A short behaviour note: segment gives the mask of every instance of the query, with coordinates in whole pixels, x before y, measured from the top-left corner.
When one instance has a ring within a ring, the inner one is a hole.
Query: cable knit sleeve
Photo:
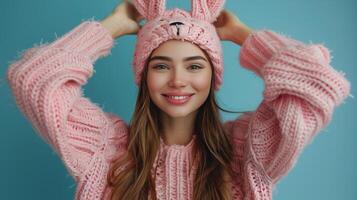
[[[7,72],[7,78],[16,102],[20,110],[32,124],[36,131],[58,154],[73,177],[78,180],[91,165],[94,155],[107,151],[114,151],[107,146],[123,136],[127,128],[123,120],[110,113],[104,113],[101,108],[93,103],[87,98],[83,96],[82,86],[86,84],[88,80],[93,74],[93,64],[99,57],[103,57],[109,54],[114,42],[109,32],[97,21],[85,21],[60,38],[49,44],[42,45],[31,48],[23,53],[19,60],[11,64]],[[114,134],[114,130],[118,132],[123,134]]]
[[[330,54],[327,48],[319,44],[308,45],[278,33],[268,30],[261,30],[251,33],[243,44],[239,56],[241,66],[254,72],[263,79],[265,86],[263,96],[263,100],[255,112],[245,114],[236,120],[226,122],[225,126],[229,127],[236,141],[245,141],[244,152],[244,166],[250,183],[254,188],[265,181],[275,184],[294,166],[304,147],[310,143],[316,134],[330,122],[334,108],[343,102],[350,92],[350,83],[345,79],[344,74],[336,71],[330,64]]]

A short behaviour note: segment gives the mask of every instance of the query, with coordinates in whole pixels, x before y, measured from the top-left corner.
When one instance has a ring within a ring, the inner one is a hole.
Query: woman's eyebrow
[[[154,56],[150,58],[149,61],[150,62],[154,60],[160,60],[171,61],[173,60],[169,57],[163,56]],[[184,61],[199,60],[203,60],[207,62],[208,62],[207,59],[201,56],[194,56],[190,57],[186,57],[185,56]]]

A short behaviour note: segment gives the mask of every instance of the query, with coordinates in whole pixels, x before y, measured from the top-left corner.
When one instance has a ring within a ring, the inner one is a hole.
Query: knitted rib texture
[[[350,84],[343,75],[330,66],[330,54],[327,48],[319,44],[308,45],[269,30],[259,30],[252,33],[242,45],[239,56],[240,64],[247,69],[253,71],[264,80],[265,86],[263,100],[256,110],[224,123],[225,127],[234,147],[234,156],[231,163],[235,173],[232,182],[232,199],[272,199],[272,192],[276,183],[292,169],[304,147],[310,143],[316,134],[330,122],[335,107],[342,103],[350,91]],[[33,47],[24,52],[21,57],[10,65],[7,74],[9,84],[17,105],[26,118],[32,123],[36,131],[57,153],[77,183],[75,199],[86,200],[108,199],[111,191],[106,182],[106,178],[111,162],[121,156],[126,150],[128,134],[128,125],[119,117],[114,114],[105,112],[83,95],[82,87],[94,73],[93,64],[98,58],[109,55],[114,42],[109,32],[97,21],[85,21],[63,36],[51,43]],[[192,199],[194,178],[196,170],[191,151],[197,137],[193,136],[192,140],[186,145],[166,145],[161,138],[160,148],[157,153],[152,173],[157,176],[155,180],[158,199]]]

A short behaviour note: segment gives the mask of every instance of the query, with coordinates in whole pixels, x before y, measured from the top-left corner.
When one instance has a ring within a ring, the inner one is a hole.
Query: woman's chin
[[[174,118],[182,118],[187,117],[195,111],[191,110],[188,110],[184,108],[174,108],[172,109],[166,109],[162,111],[167,117]]]
[[[183,118],[188,116],[190,114],[187,112],[181,112],[183,111],[179,112],[171,111],[169,112],[165,112],[166,115],[171,118]]]

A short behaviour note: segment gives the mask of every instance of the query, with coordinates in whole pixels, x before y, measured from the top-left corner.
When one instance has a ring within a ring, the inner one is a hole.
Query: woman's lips
[[[189,95],[179,96],[171,96],[163,94],[163,95],[167,101],[169,103],[175,105],[182,105],[186,103],[190,100],[193,95],[194,94]]]

